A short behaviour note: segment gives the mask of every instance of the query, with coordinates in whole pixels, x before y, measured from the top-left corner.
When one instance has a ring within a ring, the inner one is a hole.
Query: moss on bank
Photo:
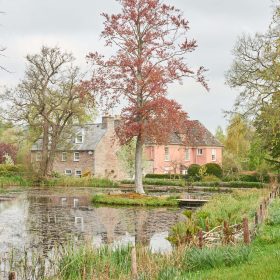
[[[92,201],[95,205],[96,204],[119,205],[138,206],[170,206],[175,207],[179,205],[179,202],[177,201],[177,197],[172,196],[170,197],[161,197],[149,196],[137,194],[113,194],[109,195],[103,194],[97,194],[99,195],[95,195],[92,197]]]

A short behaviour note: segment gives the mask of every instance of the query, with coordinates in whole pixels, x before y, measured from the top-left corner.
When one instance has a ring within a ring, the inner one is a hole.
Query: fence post
[[[131,253],[132,267],[131,266],[132,271],[132,275],[133,279],[137,279],[138,275],[137,270],[137,264],[136,249],[134,245],[133,245]]]
[[[243,236],[244,242],[246,245],[250,244],[250,234],[249,227],[248,218],[246,217],[244,218],[243,219]]]
[[[261,202],[260,207],[260,221],[263,222],[263,206]]]
[[[255,212],[255,226],[258,226],[259,222],[259,219],[258,212]]]
[[[198,234],[199,242],[199,248],[202,249],[203,245],[203,233],[202,229],[200,229]]]
[[[17,278],[16,272],[10,272],[9,275],[8,280],[16,280]]]

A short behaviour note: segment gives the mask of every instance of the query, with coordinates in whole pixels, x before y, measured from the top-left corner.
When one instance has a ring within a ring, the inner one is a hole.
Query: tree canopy
[[[194,51],[197,46],[196,40],[188,38],[189,22],[184,17],[181,11],[158,0],[119,0],[121,7],[121,13],[110,15],[104,13],[104,29],[101,36],[105,41],[107,47],[114,47],[114,54],[108,58],[94,51],[87,56],[93,68],[92,79],[84,83],[85,88],[100,94],[100,100],[107,110],[122,102],[127,105],[123,107],[121,114],[121,122],[117,132],[121,143],[126,143],[136,136],[135,167],[136,171],[135,182],[137,192],[143,193],[142,176],[142,157],[144,141],[148,138],[152,139],[156,143],[166,142],[172,130],[180,129],[187,124],[187,115],[176,101],[167,98],[168,85],[176,82],[182,82],[185,77],[193,78],[207,88],[203,74],[205,70],[202,66],[195,71],[188,66],[187,59],[187,54]]]

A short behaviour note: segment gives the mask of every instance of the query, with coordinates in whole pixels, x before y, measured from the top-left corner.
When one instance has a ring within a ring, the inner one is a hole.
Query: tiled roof
[[[65,140],[59,144],[57,149],[60,150],[64,150],[87,151],[91,151],[95,150],[96,147],[99,142],[106,132],[106,128],[102,128],[102,124],[86,124],[82,126],[74,126],[72,132],[70,136],[69,135],[65,136]],[[32,146],[31,151],[38,151],[42,150],[42,139],[40,139]],[[83,143],[79,144],[75,143],[75,135],[77,134],[79,133],[83,134]]]
[[[203,146],[217,147],[221,147],[223,146],[212,134],[206,127],[197,120],[191,120],[193,121],[189,121],[189,126],[185,128],[182,128],[182,130],[180,133],[176,132],[173,132],[170,136],[170,138],[167,144],[187,145],[192,147]],[[149,140],[147,144],[151,144],[153,143]]]

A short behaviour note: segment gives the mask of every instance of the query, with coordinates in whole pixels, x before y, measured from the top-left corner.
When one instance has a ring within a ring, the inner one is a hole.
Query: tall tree
[[[271,102],[273,96],[280,94],[280,20],[280,1],[278,0],[276,5],[272,22],[267,32],[263,34],[258,33],[253,36],[249,35],[244,35],[238,39],[233,51],[234,57],[233,63],[226,75],[227,82],[230,86],[242,90],[236,102],[236,109],[245,113],[256,115],[262,106]]]
[[[244,35],[238,40],[234,49],[234,61],[226,76],[227,82],[231,87],[239,89],[241,92],[236,102],[235,111],[238,111],[246,115],[250,115],[255,121],[255,126],[260,138],[264,141],[263,145],[269,152],[273,160],[277,160],[280,154],[279,136],[280,118],[280,108],[279,104],[280,86],[280,0],[276,0],[274,12],[271,24],[266,32],[262,34],[258,33],[253,36],[249,35]]]
[[[58,47],[51,48],[43,46],[39,54],[31,55],[26,55],[27,67],[24,78],[15,89],[6,94],[5,99],[8,102],[5,114],[11,120],[18,123],[28,124],[31,130],[37,134],[37,136],[42,136],[42,158],[40,170],[42,176],[46,176],[52,172],[54,158],[58,142],[66,126],[76,121],[81,120],[86,114],[86,110],[92,105],[93,99],[79,89],[79,83],[81,76],[79,68],[73,65],[74,59],[71,53],[62,52]]]
[[[234,114],[231,119],[228,126],[226,132],[226,137],[224,142],[225,148],[224,154],[225,160],[234,157],[236,165],[246,169],[248,161],[248,154],[250,147],[250,142],[253,134],[252,129],[246,120],[239,114]]]
[[[135,180],[136,192],[144,193],[142,181],[142,163],[143,145],[148,137],[156,143],[165,143],[172,131],[182,129],[186,124],[186,114],[174,100],[167,99],[168,85],[177,81],[182,82],[184,77],[192,77],[207,88],[203,74],[205,69],[201,67],[195,72],[187,66],[186,55],[196,49],[197,45],[195,40],[186,38],[189,27],[189,23],[183,16],[182,12],[174,7],[165,4],[158,0],[117,0],[122,8],[121,12],[113,15],[103,14],[105,19],[103,31],[101,37],[106,40],[106,46],[114,48],[115,54],[108,58],[96,52],[90,53],[88,58],[94,69],[92,79],[84,83],[85,87],[99,93],[101,98],[101,105],[105,104],[107,109],[114,106],[122,101],[127,105],[122,109],[120,126],[117,131],[121,143],[126,143],[136,136],[135,169]]]

